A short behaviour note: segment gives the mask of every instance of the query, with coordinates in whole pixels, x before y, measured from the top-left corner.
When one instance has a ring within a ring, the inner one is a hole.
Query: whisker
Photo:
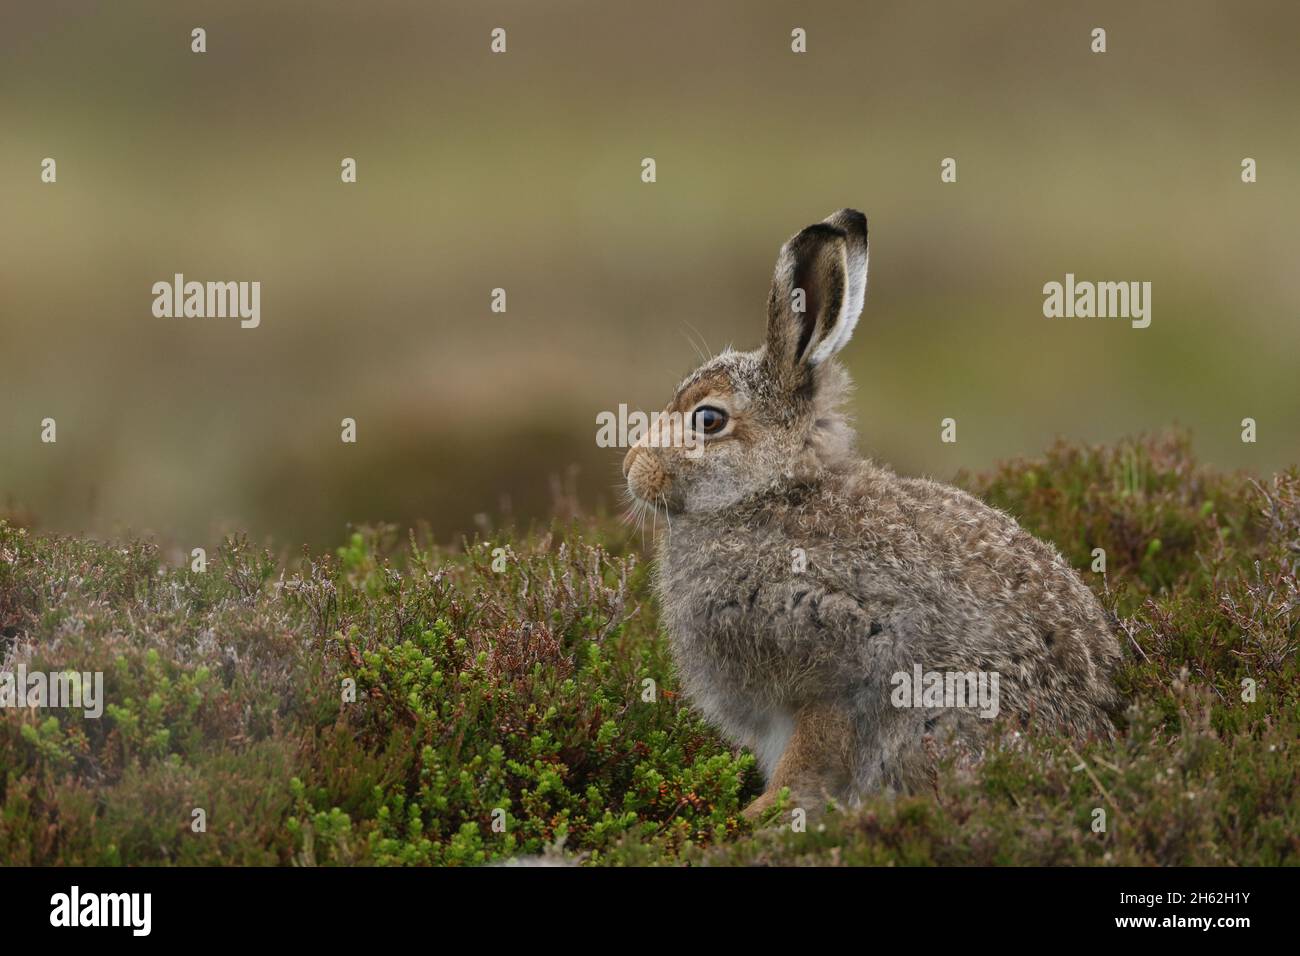
[[[711,358],[713,354],[712,350],[708,345],[707,341],[700,331],[697,329],[687,320],[682,321],[693,330],[700,340],[704,347],[706,353],[703,357],[703,362],[708,362]]]
[[[685,330],[681,330],[684,338],[686,338],[688,342],[699,357],[702,363],[706,363],[708,360],[708,356],[702,352],[700,346]]]

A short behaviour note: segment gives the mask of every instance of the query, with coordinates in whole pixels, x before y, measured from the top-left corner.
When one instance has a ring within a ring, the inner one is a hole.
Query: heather
[[[9,669],[103,672],[105,709],[98,720],[71,709],[0,708],[0,863],[17,864],[476,865],[538,854],[586,865],[699,864],[1036,864],[1273,865],[1300,860],[1300,692],[1296,656],[1300,618],[1300,472],[1258,478],[1199,466],[1186,435],[1163,435],[1102,447],[1064,445],[957,481],[1056,544],[1114,614],[1125,657],[1118,680],[1128,703],[1116,741],[1074,745],[1043,729],[1007,730],[978,764],[940,755],[932,790],[822,815],[800,833],[788,804],[755,828],[739,812],[762,788],[752,755],[727,745],[682,699],[649,586],[648,539],[615,516],[584,513],[563,501],[550,525],[492,530],[449,544],[418,530],[357,526],[334,551],[293,553],[240,534],[215,543],[199,571],[189,553],[147,540],[102,540],[42,533],[28,516],[0,519],[0,653]]]

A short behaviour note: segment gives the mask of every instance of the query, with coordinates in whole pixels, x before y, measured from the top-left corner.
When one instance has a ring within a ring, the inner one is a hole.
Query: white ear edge
[[[832,327],[834,333],[821,342],[807,360],[810,366],[816,367],[843,348],[851,338],[864,307],[869,261],[869,247],[861,252],[850,251],[846,243],[846,257],[845,270],[847,287],[838,316]]]

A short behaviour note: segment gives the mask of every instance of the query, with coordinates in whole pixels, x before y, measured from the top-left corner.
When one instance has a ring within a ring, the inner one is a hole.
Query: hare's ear
[[[779,253],[769,299],[766,355],[774,373],[795,385],[803,384],[811,370],[841,349],[849,340],[863,308],[868,268],[868,232],[866,216],[856,210],[843,209],[817,224],[805,228],[786,243]]]

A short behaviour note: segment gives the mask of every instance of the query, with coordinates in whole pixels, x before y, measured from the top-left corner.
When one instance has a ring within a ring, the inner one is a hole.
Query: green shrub
[[[933,793],[873,800],[794,833],[784,804],[758,832],[739,813],[762,788],[752,755],[732,749],[681,700],[636,537],[624,524],[595,517],[441,549],[388,527],[357,529],[336,553],[281,561],[239,536],[226,540],[204,573],[167,565],[151,542],[112,543],[33,533],[0,520],[0,652],[34,670],[103,672],[107,706],[97,721],[75,711],[0,709],[0,862],[18,864],[477,865],[520,855],[557,854],[594,865],[713,864],[1277,864],[1300,859],[1300,682],[1296,667],[1300,620],[1300,475],[1292,472],[1262,483],[1197,467],[1185,438],[1175,435],[1098,449],[1058,445],[1041,461],[1017,461],[961,482],[1058,545],[1115,614],[1126,657],[1119,683],[1131,702],[1119,740],[1076,750],[1053,736],[1009,733],[975,766],[945,758]],[[1106,550],[1106,573],[1092,572],[1095,548]]]

